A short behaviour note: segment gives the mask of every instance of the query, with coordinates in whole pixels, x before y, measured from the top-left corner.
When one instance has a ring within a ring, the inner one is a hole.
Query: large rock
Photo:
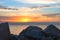
[[[51,37],[42,37],[42,39],[40,40],[53,40],[53,38]]]
[[[56,39],[56,37],[60,37],[60,31],[57,27],[53,25],[50,25],[43,31],[50,36],[54,36]]]
[[[10,34],[9,27],[8,23],[1,23],[0,26],[0,40],[10,40]]]
[[[18,40],[41,40],[41,37],[45,36],[44,33],[43,33],[41,28],[36,26],[29,26],[29,27],[22,31],[18,37]]]
[[[17,40],[17,35],[10,34],[10,40]]]

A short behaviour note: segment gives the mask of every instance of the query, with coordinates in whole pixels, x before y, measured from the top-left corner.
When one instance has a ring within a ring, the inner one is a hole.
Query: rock
[[[26,30],[24,30],[18,35],[17,39],[20,40],[24,40],[25,38],[25,34]]]
[[[0,40],[10,40],[10,34],[9,27],[8,23],[1,23],[0,26]]]
[[[39,37],[44,36],[42,32],[42,29],[36,26],[30,26],[25,30],[27,30],[25,34],[27,36],[35,38],[41,38]]]
[[[17,40],[17,36],[16,38],[17,35],[10,34],[10,40]]]
[[[41,38],[41,37],[45,36],[44,33],[43,33],[41,28],[36,26],[29,26],[29,27],[22,31],[18,37],[18,40],[40,40]]]
[[[48,35],[54,38],[56,38],[60,37],[60,31],[57,27],[53,25],[49,25],[45,30],[44,28],[44,32]]]
[[[60,40],[60,38],[56,39],[59,40]]]
[[[51,37],[42,37],[42,39],[40,40],[53,40],[53,38]]]

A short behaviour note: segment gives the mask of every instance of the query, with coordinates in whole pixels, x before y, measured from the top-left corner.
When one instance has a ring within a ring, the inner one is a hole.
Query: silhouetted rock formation
[[[35,26],[30,26],[21,32],[18,37],[18,40],[60,40],[60,30],[53,25],[49,25],[45,30],[43,30],[39,27]]]
[[[46,34],[50,36],[56,40],[59,38],[60,38],[60,31],[57,27],[53,25],[49,25],[44,31]]]
[[[43,31],[49,35],[51,35],[60,36],[60,31],[57,27],[53,25],[50,25]]]
[[[43,30],[39,27],[35,26],[30,26],[23,30],[18,36],[16,35],[10,34],[9,27],[8,23],[0,23],[0,40],[60,40],[60,31],[57,27],[53,25],[49,25],[47,28]]]
[[[45,36],[41,28],[36,26],[29,26],[29,27],[22,31],[18,37],[18,40],[40,40],[42,39],[40,38]]]
[[[10,34],[9,27],[8,23],[1,23],[0,26],[0,40],[9,40],[10,38]]]

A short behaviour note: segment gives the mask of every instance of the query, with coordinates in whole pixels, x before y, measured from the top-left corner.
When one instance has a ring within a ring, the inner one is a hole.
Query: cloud
[[[51,15],[50,17],[47,17],[47,15],[44,16],[44,15],[38,16],[38,17],[29,17],[29,16],[0,16],[0,22],[21,22],[21,20],[27,18],[31,19],[31,22],[60,22],[60,15],[57,14],[55,15],[56,17],[52,17]],[[57,16],[56,15],[57,15]],[[59,16],[59,17],[58,17]]]
[[[60,13],[57,13],[53,14],[43,14],[43,16],[52,17],[60,17]]]
[[[0,10],[0,16],[30,16],[30,17],[38,17],[43,15],[44,16],[50,17],[50,16],[52,17],[57,15],[57,13],[60,13],[60,11],[59,11],[60,9],[59,8],[55,8],[51,6],[42,6],[42,8],[41,8],[41,6],[37,6],[37,7],[21,7],[21,8],[19,8],[19,10]],[[50,13],[49,15],[48,13]],[[59,10],[57,11],[57,10]],[[52,7],[52,8],[51,7]],[[43,8],[43,9],[42,9]],[[55,13],[56,13],[56,14]]]
[[[42,15],[38,12],[37,11],[41,9],[37,8],[34,8],[26,7],[24,8],[19,8],[19,10],[0,10],[0,16],[37,16]]]
[[[16,13],[14,11],[2,10],[4,11],[0,11],[0,16],[16,16]]]
[[[12,17],[4,16],[0,16],[0,20],[10,20],[11,18]]]
[[[16,1],[24,3],[35,4],[51,4],[55,3],[60,2],[59,0],[14,0]]]

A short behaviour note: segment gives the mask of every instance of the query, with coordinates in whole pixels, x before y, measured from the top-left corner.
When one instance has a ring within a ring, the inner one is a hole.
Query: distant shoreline
[[[9,24],[14,25],[48,25],[52,24],[56,25],[60,25],[60,22],[9,22]]]
[[[51,24],[56,25],[60,25],[60,22],[7,22],[11,25],[50,25]],[[2,23],[1,21],[0,23]]]

